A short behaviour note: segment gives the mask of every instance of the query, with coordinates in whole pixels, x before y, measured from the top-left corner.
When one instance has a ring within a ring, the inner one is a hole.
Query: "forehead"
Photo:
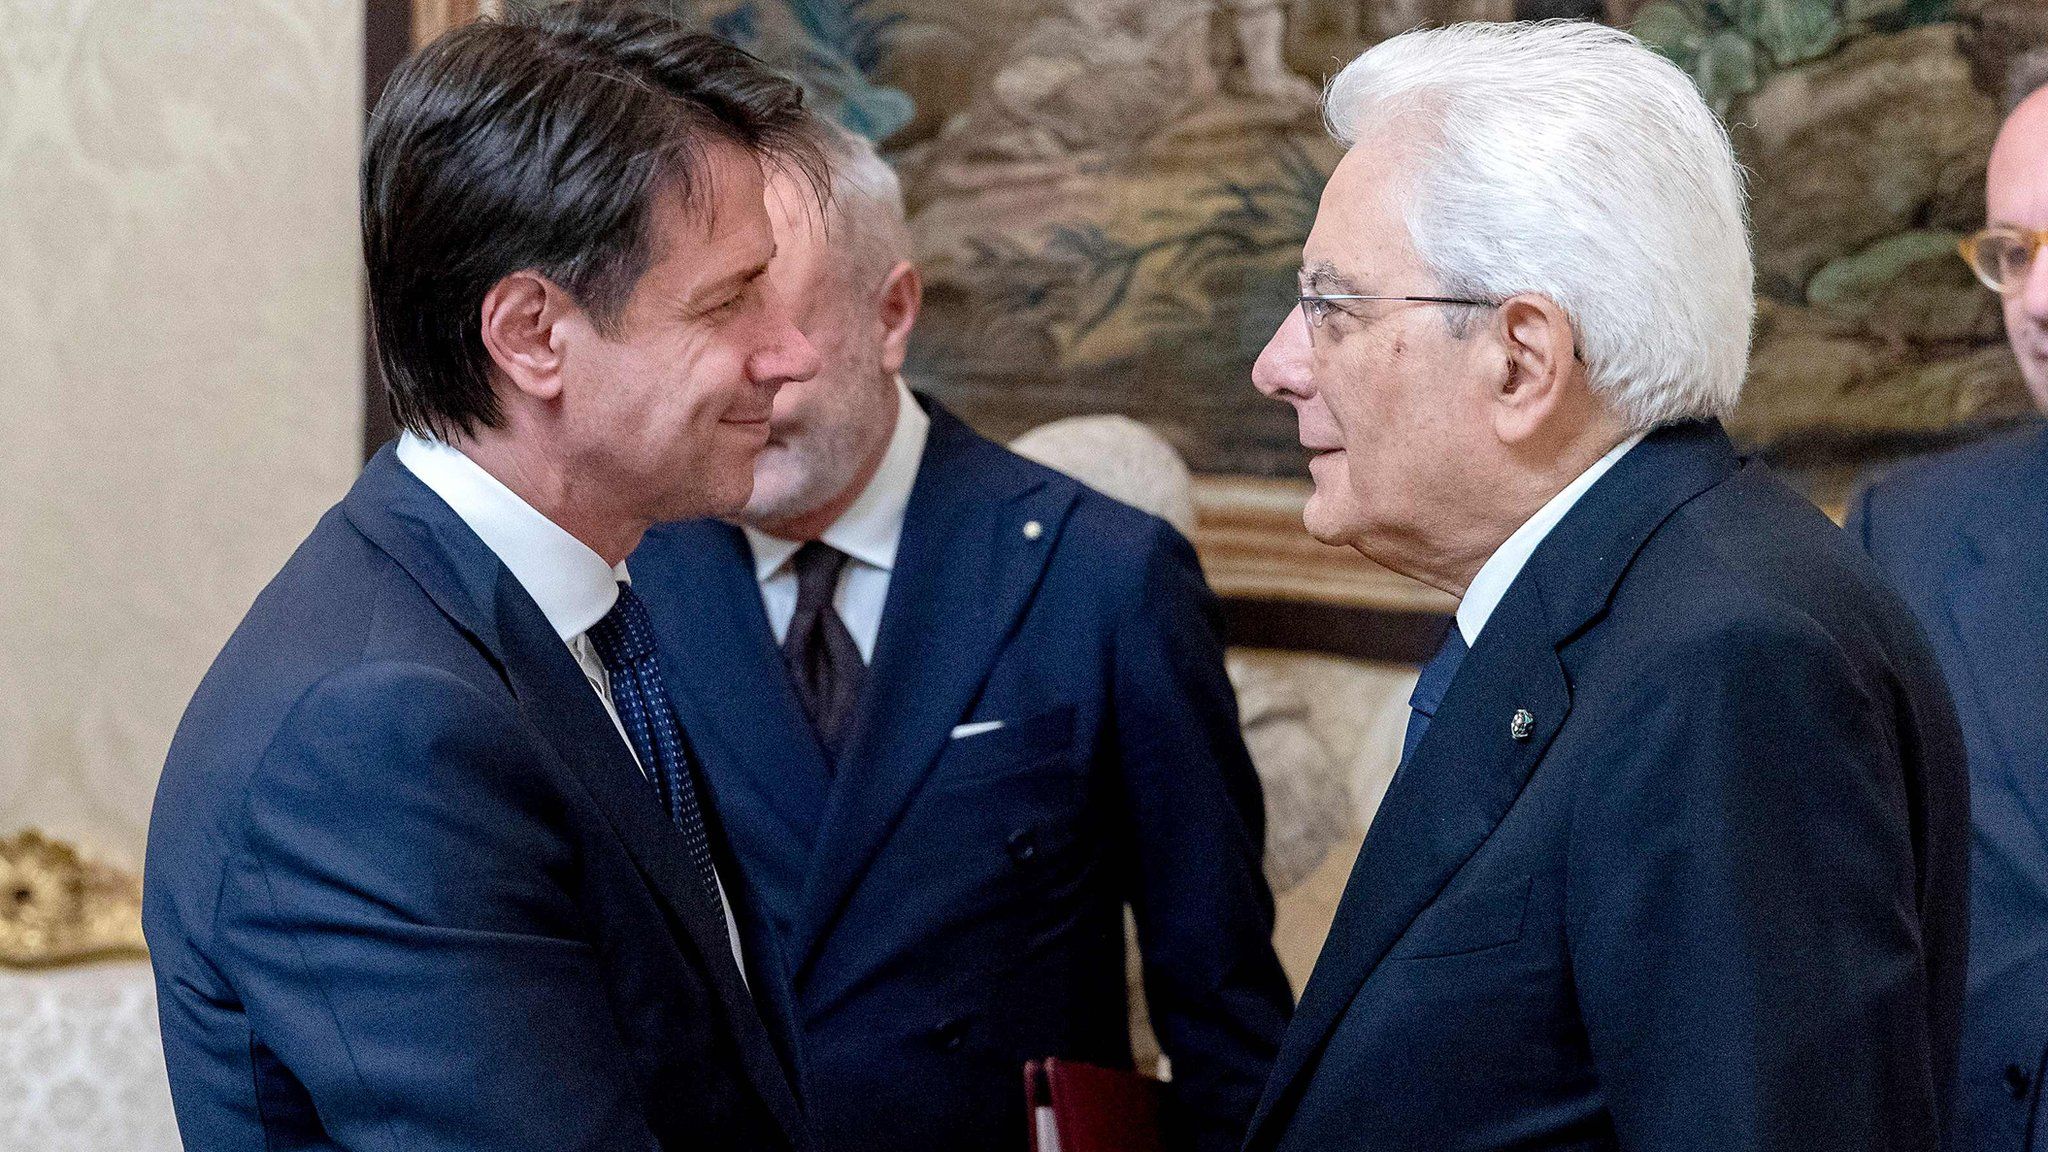
[[[1395,209],[1398,172],[1392,152],[1362,143],[1350,149],[1333,172],[1324,189],[1313,227],[1303,249],[1304,270],[1318,286],[1336,285],[1354,290],[1369,287],[1363,281],[1374,274],[1404,271],[1414,262],[1403,218]]]
[[[2048,89],[2042,89],[2021,102],[2000,130],[1989,161],[1986,190],[1988,214],[1993,221],[2034,227],[2048,227]]]
[[[659,195],[652,210],[653,231],[658,245],[658,262],[649,275],[657,273],[681,286],[713,282],[746,269],[768,258],[774,247],[774,237],[764,203],[763,176],[759,159],[735,144],[717,140],[702,148],[693,173],[693,197],[687,203],[676,189]]]
[[[829,242],[839,215],[820,203],[820,197],[809,182],[799,174],[778,171],[768,177],[765,183],[768,212],[776,239],[778,265],[809,264],[815,262]]]

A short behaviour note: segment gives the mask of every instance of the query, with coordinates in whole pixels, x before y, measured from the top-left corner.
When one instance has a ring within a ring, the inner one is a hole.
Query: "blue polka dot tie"
[[[693,772],[666,689],[654,634],[646,609],[627,583],[621,583],[614,607],[587,633],[608,673],[613,704],[644,769],[653,782],[659,800],[684,839],[687,852],[714,907],[724,912]]]

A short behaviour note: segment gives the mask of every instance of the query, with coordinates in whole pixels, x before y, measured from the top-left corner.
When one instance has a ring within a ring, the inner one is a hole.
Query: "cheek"
[[[1384,384],[1381,374],[1371,370],[1368,360],[1357,351],[1340,348],[1336,353],[1318,358],[1316,365],[1319,398],[1328,408],[1341,430],[1347,444],[1361,443],[1385,427],[1385,400],[1380,394]]]
[[[2044,310],[2041,303],[2048,300],[2048,293],[2036,290],[2005,297],[2001,304],[2008,333],[2030,334],[2042,327],[2044,320],[2048,320],[2048,310]]]
[[[744,358],[736,343],[714,337],[689,339],[665,356],[662,368],[667,380],[669,404],[703,420],[715,420],[745,386]]]

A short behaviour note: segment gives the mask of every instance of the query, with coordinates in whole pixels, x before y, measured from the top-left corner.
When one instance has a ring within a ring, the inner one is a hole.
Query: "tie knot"
[[[652,625],[643,603],[626,583],[619,582],[617,599],[611,609],[587,633],[608,671],[616,673],[626,668],[643,663],[654,656],[656,647]]]
[[[839,576],[849,558],[847,554],[818,539],[804,544],[795,554],[793,566],[798,585],[798,615],[830,603],[836,588]]]

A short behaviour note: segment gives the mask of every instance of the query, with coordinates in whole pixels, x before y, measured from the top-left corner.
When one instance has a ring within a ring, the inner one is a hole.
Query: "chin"
[[[1352,546],[1357,535],[1356,526],[1336,510],[1330,507],[1332,502],[1319,491],[1313,492],[1304,508],[1303,523],[1309,535],[1323,544],[1340,547]]]
[[[792,506],[801,495],[800,478],[792,475],[787,457],[777,460],[765,453],[754,469],[751,491],[739,518],[749,522],[778,519],[790,515]],[[770,448],[770,454],[776,453],[776,449]]]
[[[703,483],[672,494],[661,517],[664,522],[712,517],[730,517],[740,512],[747,504],[753,493],[752,477],[750,471],[739,471],[736,480],[733,473],[709,476]]]

